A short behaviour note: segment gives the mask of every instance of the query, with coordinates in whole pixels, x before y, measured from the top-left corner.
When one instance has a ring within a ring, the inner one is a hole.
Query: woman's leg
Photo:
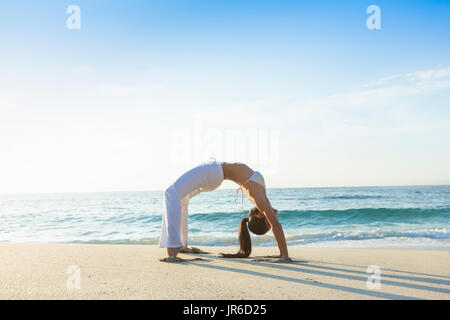
[[[173,188],[168,188],[165,193],[164,198],[164,211],[162,223],[160,240],[159,247],[162,248],[168,248],[168,254],[171,256],[176,256],[177,249],[183,247],[182,236],[182,216],[183,210],[181,201],[176,194],[172,189]]]
[[[195,254],[208,253],[198,248],[192,247],[188,248],[188,211],[189,197],[187,197],[182,200],[182,204],[181,227],[181,241],[183,245],[183,247],[179,249],[178,248],[178,253],[184,253]]]
[[[182,200],[181,225],[181,241],[183,245],[183,248],[187,248],[188,240],[188,209],[189,199],[187,196],[186,198]]]

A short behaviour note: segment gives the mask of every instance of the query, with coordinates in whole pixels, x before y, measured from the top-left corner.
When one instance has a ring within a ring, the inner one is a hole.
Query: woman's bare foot
[[[190,261],[179,257],[170,256],[165,258],[160,259],[161,262],[163,262],[176,263]]]
[[[280,255],[267,255],[265,256],[257,256],[255,257],[270,258],[282,258],[282,256]]]
[[[210,259],[197,258],[191,259],[185,259],[177,257],[170,256],[168,257],[158,260],[162,262],[175,263],[195,261],[210,261]]]
[[[210,252],[208,252],[202,251],[201,249],[194,247],[189,247],[191,248],[186,247],[185,248],[181,248],[179,251],[179,253],[183,253],[196,254],[206,254]]]
[[[174,257],[175,259],[178,253],[181,248],[167,248],[167,250],[169,257]]]
[[[165,262],[173,263],[178,262],[182,262],[182,259],[177,257],[172,256],[168,256],[170,257],[163,258],[158,261]]]

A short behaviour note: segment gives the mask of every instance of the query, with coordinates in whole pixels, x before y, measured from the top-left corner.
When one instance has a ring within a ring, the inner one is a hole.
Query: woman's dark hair
[[[260,211],[255,207],[251,209],[248,218],[242,219],[239,228],[238,232],[240,247],[239,251],[235,254],[227,254],[221,253],[220,255],[225,258],[244,258],[248,257],[251,253],[251,240],[250,235],[248,229],[253,233],[258,235],[262,235],[268,232],[270,229],[265,222],[266,218],[258,218],[257,215]],[[248,223],[248,228],[246,227]]]

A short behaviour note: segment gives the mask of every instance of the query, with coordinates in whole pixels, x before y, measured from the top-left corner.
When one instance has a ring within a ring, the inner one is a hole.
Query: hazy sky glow
[[[0,2],[0,193],[112,191],[164,189],[186,170],[212,157],[225,161],[243,161],[265,174],[269,187],[299,187],[375,185],[450,184],[450,1],[312,1],[306,4],[299,1],[100,1],[19,1]],[[73,3],[81,8],[81,30],[68,30],[66,8]],[[381,30],[368,30],[366,8],[374,3],[381,8]]]

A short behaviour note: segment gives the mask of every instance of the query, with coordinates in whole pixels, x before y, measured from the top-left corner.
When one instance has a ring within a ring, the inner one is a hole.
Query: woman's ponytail
[[[251,253],[251,240],[247,225],[247,222],[250,220],[247,218],[245,218],[241,221],[238,232],[240,247],[238,253],[234,254],[226,254],[220,253],[221,257],[226,258],[244,258],[248,257]]]

